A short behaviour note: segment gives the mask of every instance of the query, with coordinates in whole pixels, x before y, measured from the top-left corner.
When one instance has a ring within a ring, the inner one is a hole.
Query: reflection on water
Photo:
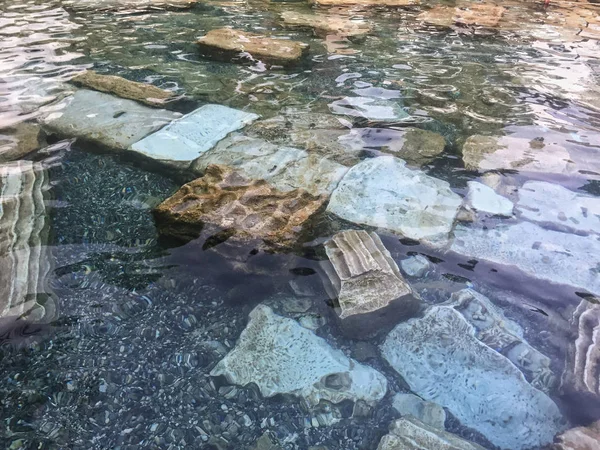
[[[353,7],[315,8],[302,2],[208,1],[186,9],[154,2],[111,3],[21,0],[0,0],[0,387],[3,448],[206,448],[367,449],[414,448],[402,440],[431,426],[433,435],[465,440],[487,448],[542,448],[563,430],[600,420],[600,360],[598,354],[600,275],[600,7],[592,2],[503,2],[504,11],[489,29],[463,23],[470,1],[423,1],[423,5],[397,9]],[[54,136],[36,126],[36,118],[60,115],[75,87],[67,81],[89,68],[173,91],[180,97],[165,107],[185,114],[205,103],[216,103],[262,115],[260,119],[210,150],[190,167],[96,147],[97,136]],[[254,63],[219,62],[201,57],[195,42],[210,30],[228,27],[311,44],[308,57],[287,69]],[[291,206],[257,201],[257,176],[286,191],[299,186],[322,196],[322,208],[310,218],[297,213],[294,245],[250,239],[238,229],[198,224],[209,214],[248,229]],[[207,163],[231,164],[240,172],[221,187],[166,205],[172,221],[158,230],[152,210],[205,170]],[[182,243],[178,208],[196,215],[193,241]],[[411,302],[387,298],[396,291],[411,292]],[[249,193],[227,195],[228,182]],[[437,10],[435,23],[419,14]],[[318,14],[314,29],[302,22]],[[340,230],[377,231],[371,235]]]

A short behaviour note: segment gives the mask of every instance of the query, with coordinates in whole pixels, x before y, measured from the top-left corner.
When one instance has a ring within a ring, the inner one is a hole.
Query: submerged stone
[[[233,167],[249,178],[266,180],[277,189],[284,192],[300,188],[314,195],[329,195],[337,185],[347,171],[347,167],[341,165],[317,153],[311,153],[295,148],[275,145],[264,140],[240,135],[232,135],[204,154],[192,163],[191,168],[195,173],[201,174],[209,164],[219,164]]]
[[[252,239],[261,239],[270,244],[286,246],[295,244],[303,224],[324,204],[325,198],[313,196],[302,190],[282,192],[263,180],[249,180],[235,170],[223,166],[211,165],[206,170],[204,176],[184,185],[171,197],[163,202],[153,211],[159,231],[163,234],[187,241],[198,237],[205,223],[209,223],[231,232],[231,238],[243,240]]]
[[[199,0],[61,0],[61,4],[67,8],[78,10],[107,11],[116,11],[126,9],[133,9],[142,11],[165,10],[178,10],[191,8],[197,4]]]
[[[90,90],[79,90],[63,101],[62,110],[51,114],[42,119],[44,127],[60,137],[76,137],[113,150],[124,150],[153,132],[181,116],[177,113],[165,110],[161,110],[140,105],[135,101],[117,98],[107,94]]]
[[[362,118],[374,123],[381,122],[400,122],[411,118],[409,114],[402,108],[400,104],[390,99],[385,99],[370,97],[345,97],[342,99],[333,101],[329,106],[331,111],[336,114]]]
[[[417,18],[429,24],[447,27],[454,25],[463,26],[494,28],[498,26],[506,9],[504,7],[491,4],[485,4],[469,3],[459,7],[437,6],[420,14]]]
[[[468,181],[468,191],[466,199],[467,204],[472,208],[478,211],[501,216],[512,216],[514,205],[510,200],[497,194],[493,189],[485,185],[475,181]]]
[[[408,128],[401,130],[397,130],[386,128],[354,128],[346,135],[340,138],[341,142],[356,151],[373,149],[393,154],[410,164],[419,165],[423,165],[442,153],[445,147],[445,141],[444,137],[436,133],[430,131],[413,128]]]
[[[49,290],[48,282],[52,266],[47,244],[49,216],[46,209],[45,198],[49,185],[48,175],[41,162],[19,161],[0,165],[0,317],[11,316],[17,318],[51,321],[55,319],[55,304]]]
[[[600,306],[583,299],[573,314],[571,322],[575,332],[576,338],[570,345],[567,354],[567,359],[562,379],[562,388],[566,390],[591,394],[590,398],[595,398],[596,402],[600,401]]]
[[[477,339],[474,329],[461,314],[452,307],[434,306],[429,309],[423,318],[415,318],[396,326],[388,336],[381,348],[383,356],[408,384],[411,390],[426,400],[434,402],[448,409],[463,425],[477,430],[491,442],[501,448],[517,450],[543,446],[551,442],[555,433],[561,430],[563,423],[558,408],[548,396],[530,385],[512,362]]]
[[[415,277],[422,277],[431,269],[432,265],[430,261],[425,256],[421,255],[416,255],[401,261],[401,265],[402,269],[408,276]]]
[[[367,7],[397,7],[416,6],[420,4],[420,0],[309,0],[309,3],[320,6],[344,7],[348,6]]]
[[[600,444],[600,421],[597,421],[585,427],[577,427],[566,431],[560,435],[555,439],[556,443],[551,448],[551,450],[596,450]]]
[[[442,407],[435,403],[426,401],[413,394],[407,393],[397,393],[392,400],[392,405],[395,410],[403,416],[412,416],[420,421],[442,431],[445,427],[446,413]]]
[[[43,146],[45,137],[39,125],[33,123],[21,122],[13,127],[0,130],[0,163],[5,163],[11,161],[20,159],[25,156]]]
[[[487,297],[469,288],[453,293],[451,298],[446,304],[455,308],[475,328],[475,335],[479,340],[492,349],[506,356],[526,377],[533,386],[545,392],[549,392],[555,386],[556,378],[550,368],[551,360],[529,344],[523,336],[523,330],[518,324],[506,318]]]
[[[164,90],[150,84],[134,82],[118,76],[103,75],[89,70],[78,75],[71,79],[71,83],[78,86],[114,95],[123,98],[137,101],[150,106],[161,106],[169,100],[173,98],[173,92]]]
[[[327,342],[293,320],[276,315],[270,308],[264,305],[259,305],[250,313],[248,325],[241,334],[235,348],[210,371],[212,376],[224,375],[229,382],[244,386],[250,383],[255,383],[264,397],[270,397],[279,394],[290,394],[305,399],[309,405],[316,406],[322,399],[337,404],[344,400],[356,401],[361,400],[369,404],[374,404],[383,398],[387,390],[387,382],[384,376],[370,367],[361,364],[347,357],[340,351],[331,347]]]
[[[307,54],[309,46],[305,43],[284,39],[277,39],[229,28],[222,28],[210,31],[197,42],[201,52],[205,56],[221,60],[229,60],[241,58],[246,59],[250,58],[264,61],[268,63],[286,65],[297,63]]]
[[[596,235],[588,237],[548,230],[528,222],[515,224],[500,224],[493,228],[484,229],[458,225],[454,231],[455,239],[451,247],[452,251],[469,257],[483,260],[502,265],[515,267],[531,277],[586,290],[592,293],[600,294],[600,240]]]
[[[336,291],[342,319],[351,315],[368,313],[384,307],[394,300],[412,293],[411,289],[400,273],[398,267],[376,233],[370,232],[362,231],[345,231],[337,234],[325,244],[325,249],[333,269],[327,271],[331,283]]]
[[[371,27],[363,21],[353,20],[336,15],[330,14],[305,14],[294,11],[285,11],[281,16],[285,26],[292,27],[301,27],[312,28],[317,35],[337,34],[344,36],[358,36],[367,34],[371,31]]]
[[[411,239],[422,240],[435,245],[443,245],[447,240],[459,208],[462,202],[460,197],[451,191],[447,182],[428,176],[423,171],[405,168],[405,162],[392,156],[383,156],[365,160],[350,169],[342,179],[332,194],[327,210],[345,220],[356,223],[391,230]]]
[[[382,438],[376,450],[484,450],[483,447],[465,440],[452,434],[424,423],[417,419],[409,416],[396,420],[390,427],[390,432]]]
[[[131,149],[150,158],[159,160],[183,162],[189,163],[210,149],[232,132],[238,130],[251,123],[259,117],[258,115],[219,105],[204,105],[132,145]]]
[[[561,231],[579,232],[600,234],[600,198],[582,194],[572,191],[561,186],[546,182],[536,181],[528,181],[518,191],[519,200],[517,204],[517,210],[522,218],[534,222],[550,226]]]

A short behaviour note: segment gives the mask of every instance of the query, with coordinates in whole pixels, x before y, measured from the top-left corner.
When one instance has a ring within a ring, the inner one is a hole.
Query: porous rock
[[[399,7],[416,6],[420,4],[420,0],[309,0],[309,3],[320,6],[343,7],[351,6],[362,7]]]
[[[391,230],[411,239],[422,240],[434,245],[442,245],[446,243],[462,199],[451,191],[447,182],[429,176],[419,170],[408,169],[405,162],[392,156],[383,156],[365,160],[351,168],[342,179],[332,194],[327,211],[345,220],[356,223]]]
[[[385,435],[381,440],[376,450],[484,450],[483,447],[460,438],[452,434],[424,423],[413,417],[404,417],[392,423],[389,434]]]
[[[443,430],[445,426],[446,414],[443,408],[435,403],[426,401],[413,394],[407,393],[398,393],[393,398],[392,405],[395,410],[403,416],[412,416],[422,422],[440,430]]]
[[[261,35],[228,28],[223,28],[210,31],[197,42],[201,52],[205,56],[220,60],[230,60],[248,57],[279,65],[287,65],[297,63],[307,54],[309,46],[307,44],[286,39],[278,39],[266,37]]]
[[[304,398],[309,405],[315,406],[322,400],[338,403],[344,400],[356,401],[361,400],[369,404],[375,404],[386,394],[387,382],[384,376],[370,367],[361,364],[347,357],[340,351],[333,348],[323,339],[299,325],[296,321],[276,315],[270,308],[264,305],[259,305],[250,313],[248,325],[241,334],[235,347],[211,372],[212,376],[224,376],[231,383],[245,386],[250,383],[255,383],[264,397],[269,397],[279,394],[288,394]]]
[[[368,34],[371,30],[370,26],[363,21],[353,20],[338,15],[330,14],[325,15],[317,14],[306,14],[293,11],[285,11],[281,16],[285,26],[290,27],[312,28],[317,35],[323,36],[329,34],[335,34],[343,36],[358,36]]]
[[[115,76],[98,74],[94,71],[88,70],[74,77],[71,81],[75,85],[114,95],[123,98],[137,101],[150,106],[161,106],[168,100],[173,98],[173,93],[149,84],[131,81],[121,77]]]
[[[351,231],[340,232],[325,244],[325,249],[333,269],[327,271],[331,283],[336,291],[342,319],[351,315],[367,313],[385,307],[391,302],[412,292],[410,287],[403,278],[399,271],[398,267],[376,233],[363,231]]]
[[[276,145],[264,140],[241,135],[235,133],[222,141],[212,149],[206,152],[192,163],[191,168],[194,173],[201,174],[209,164],[220,164],[232,167],[249,178],[266,180],[280,191],[285,192],[300,188],[314,195],[329,195],[349,168],[337,163],[320,154],[305,151],[296,148]]]
[[[555,439],[555,443],[551,448],[551,450],[595,450],[599,448],[600,442],[600,421],[597,421],[586,427],[578,427],[568,430],[560,435]]]
[[[505,7],[489,4],[485,4],[469,3],[464,6],[457,7],[441,6],[437,6],[420,14],[418,19],[430,24],[447,27],[455,25],[462,26],[478,27],[493,28],[497,27],[505,11]]]
[[[471,289],[464,289],[452,294],[451,298],[446,304],[454,307],[475,328],[475,336],[486,345],[507,357],[525,376],[533,386],[543,391],[548,392],[555,386],[556,378],[550,368],[551,360],[533,347],[524,339],[522,328],[516,323],[509,319],[485,296]]]
[[[408,384],[411,390],[426,400],[434,402],[448,409],[463,425],[477,430],[491,442],[501,448],[519,450],[549,444],[556,433],[562,430],[564,423],[557,407],[548,396],[528,383],[521,372],[505,357],[480,341],[475,335],[476,331],[458,311],[449,306],[435,306],[430,308],[422,318],[414,318],[399,324],[391,331],[381,347],[383,356]]]
[[[122,150],[126,149],[149,134],[181,116],[177,113],[143,106],[132,100],[122,99],[100,92],[81,89],[63,101],[61,110],[50,114],[42,119],[43,126],[50,132],[56,134],[61,138],[70,137],[76,137],[113,150]]]
[[[0,163],[3,163],[19,159],[43,146],[45,137],[39,125],[32,123],[22,122],[12,127],[0,130]]]
[[[28,318],[37,321],[51,321],[55,319],[56,309],[55,303],[48,286],[48,279],[52,268],[47,242],[49,222],[45,201],[46,192],[49,188],[47,172],[41,163],[29,161],[18,161],[0,165],[0,317]]]
[[[231,231],[234,239],[261,239],[270,244],[286,246],[295,244],[302,226],[323,204],[325,198],[313,196],[302,190],[283,192],[276,189],[264,180],[250,180],[234,170],[224,166],[212,165],[207,168],[204,176],[184,185],[171,197],[163,202],[153,211],[159,230],[162,234],[185,240],[197,238],[206,222]]]

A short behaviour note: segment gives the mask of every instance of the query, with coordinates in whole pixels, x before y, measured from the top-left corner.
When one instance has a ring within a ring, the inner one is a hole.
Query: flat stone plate
[[[131,149],[148,157],[161,160],[182,161],[192,161],[213,147],[230,133],[240,129],[258,119],[258,115],[219,105],[204,105],[191,113],[172,123],[155,133],[132,145]]]

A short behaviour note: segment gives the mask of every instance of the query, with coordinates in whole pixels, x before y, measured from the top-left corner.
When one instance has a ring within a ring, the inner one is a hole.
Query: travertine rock
[[[39,148],[43,146],[44,142],[44,135],[39,125],[33,123],[21,122],[13,127],[6,129],[0,130],[0,163],[3,163],[19,159]]]
[[[48,186],[48,176],[42,164],[29,161],[19,161],[0,165],[0,317],[12,316],[17,317],[25,316],[33,320],[55,320],[55,304],[46,282],[52,267],[46,244],[48,219],[44,197]]]
[[[269,63],[281,65],[287,65],[299,62],[301,58],[307,54],[309,46],[305,43],[282,39],[269,38],[261,35],[228,28],[223,28],[210,31],[197,42],[201,52],[205,56],[221,60],[229,60],[242,57],[247,59],[249,54],[252,59],[262,60]]]
[[[175,119],[182,117],[179,113],[151,108],[139,104],[131,100],[117,98],[107,94],[95,91],[82,89],[76,92],[61,103],[62,109],[47,116],[42,119],[43,125],[49,132],[56,134],[60,137],[76,137],[115,150],[123,150]]]
[[[383,356],[408,384],[411,390],[426,400],[434,402],[448,409],[463,425],[477,430],[493,444],[505,449],[518,450],[550,444],[555,434],[563,429],[564,424],[558,408],[546,394],[530,385],[510,360],[481,342],[475,335],[476,331],[459,311],[447,306],[435,306],[430,308],[422,318],[414,318],[399,324],[391,331],[381,347]]]
[[[451,191],[447,182],[431,177],[419,170],[408,169],[404,161],[390,155],[365,160],[351,168],[342,179],[332,194],[327,211],[345,220],[360,224],[392,230],[408,238],[422,240],[431,244],[440,246],[446,243],[462,200],[458,195]]]
[[[551,448],[551,450],[597,450],[600,446],[600,421],[597,421],[586,427],[579,427],[571,429],[561,434],[555,439],[556,443]]]
[[[309,405],[316,405],[322,400],[338,403],[344,400],[356,401],[361,400],[369,404],[374,404],[383,398],[387,390],[387,382],[384,376],[370,367],[361,364],[345,356],[342,352],[331,347],[327,342],[293,320],[276,315],[270,308],[264,305],[259,305],[250,313],[248,325],[241,334],[235,347],[211,372],[212,376],[224,375],[230,383],[244,386],[250,383],[255,383],[266,398],[279,394],[289,394],[304,398]]]
[[[390,433],[382,438],[376,450],[485,450],[481,446],[462,439],[452,434],[424,423],[413,417],[408,416],[395,421],[390,427]]]
[[[348,6],[367,7],[398,7],[415,6],[420,4],[420,0],[309,0],[309,3],[320,6],[344,7]]]
[[[600,305],[583,300],[573,314],[572,323],[578,336],[569,349],[565,369],[562,379],[562,387],[589,394],[600,395]]]
[[[267,181],[277,189],[284,192],[301,188],[314,195],[329,195],[337,185],[348,169],[320,154],[305,151],[296,148],[276,145],[263,140],[237,134],[233,134],[205,153],[192,163],[191,169],[194,173],[202,174],[207,166],[211,164],[220,164],[234,168],[247,177],[253,179],[263,179]]]
[[[466,198],[466,203],[472,208],[478,211],[501,216],[512,216],[514,205],[510,200],[498,194],[490,187],[475,181],[468,181],[468,192]]]
[[[74,77],[71,81],[75,85],[114,95],[123,98],[137,101],[152,106],[161,106],[168,100],[173,98],[173,93],[159,88],[150,84],[134,82],[118,76],[102,75],[90,70],[89,70]]]
[[[199,236],[205,222],[226,229],[231,230],[235,238],[243,240],[255,238],[261,239],[270,244],[287,246],[295,243],[302,226],[323,204],[325,198],[313,196],[302,190],[283,192],[279,191],[263,180],[249,180],[232,169],[224,166],[211,165],[207,168],[204,176],[181,187],[179,191],[159,205],[154,211],[158,227],[161,233],[184,240],[189,240]]]
[[[431,24],[448,27],[454,25],[492,28],[497,27],[505,11],[504,7],[491,4],[478,4],[472,2],[459,7],[437,6],[420,14],[417,18]]]
[[[324,36],[330,34],[336,34],[342,36],[358,36],[367,34],[371,31],[371,27],[363,21],[353,20],[338,15],[330,14],[305,14],[293,11],[285,11],[281,16],[285,26],[292,27],[301,27],[312,28],[317,35]]]
[[[446,414],[443,408],[435,403],[426,401],[413,394],[407,393],[399,393],[394,396],[392,403],[393,408],[404,417],[405,416],[412,416],[422,422],[440,430],[444,430],[445,426]]]
[[[493,304],[488,298],[477,292],[470,289],[464,289],[454,293],[446,304],[452,306],[463,315],[468,322],[474,327],[476,337],[483,343],[507,357],[523,373],[533,386],[548,393],[556,382],[556,378],[550,368],[551,360],[533,347],[524,339],[522,328],[516,323],[506,318]]]
[[[405,281],[399,271],[398,267],[376,233],[370,232],[362,231],[345,231],[337,234],[325,244],[325,249],[334,270],[327,271],[332,284],[337,292],[337,296],[340,307],[340,317],[344,318],[352,315],[367,313],[384,307],[394,300],[411,293],[411,288]]]

